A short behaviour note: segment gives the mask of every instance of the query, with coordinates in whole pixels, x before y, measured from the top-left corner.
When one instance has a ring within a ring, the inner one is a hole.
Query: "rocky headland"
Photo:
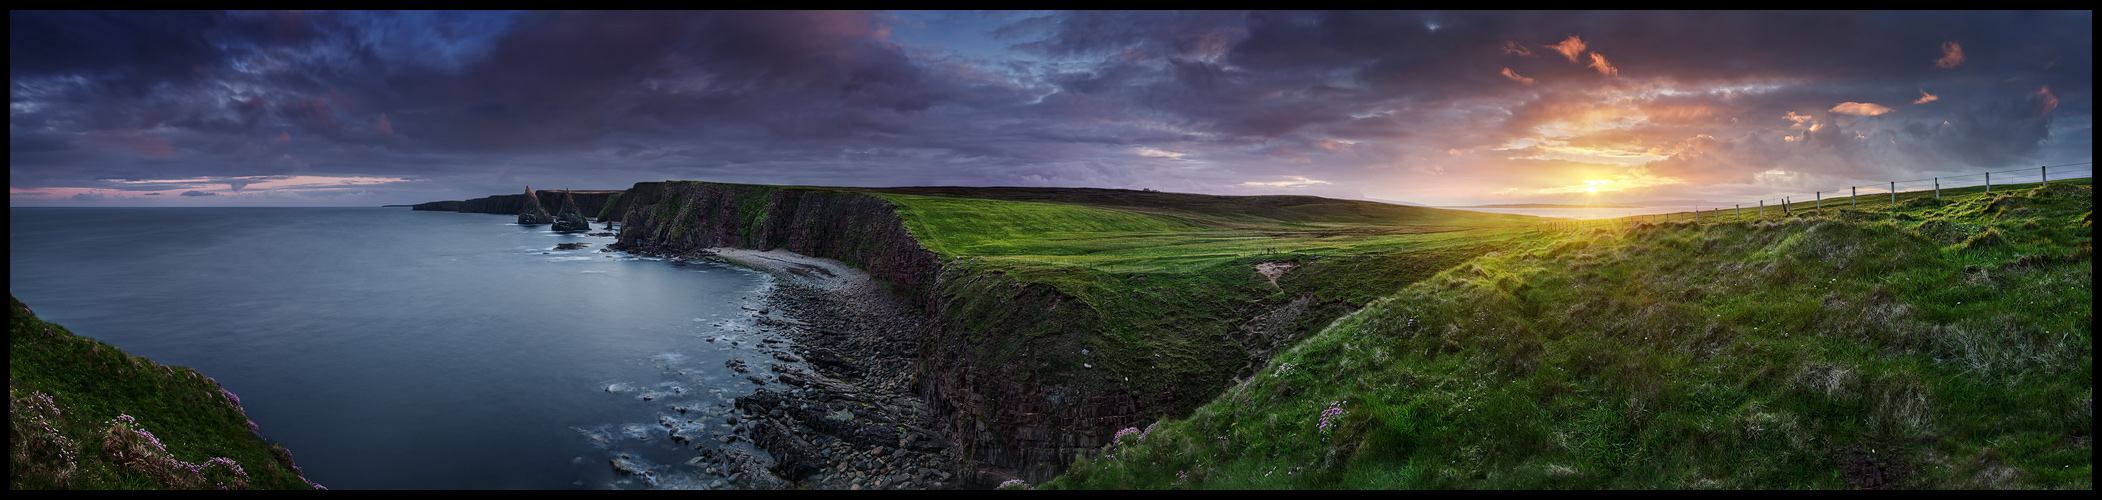
[[[617,241],[606,249],[679,261],[715,260],[769,271],[779,279],[757,319],[775,360],[728,366],[762,388],[736,400],[735,433],[712,435],[724,444],[686,441],[704,454],[694,463],[729,486],[745,488],[991,488],[1014,478],[1037,484],[1064,472],[1079,456],[1102,449],[1120,429],[1141,427],[1207,402],[1229,383],[1221,373],[1258,367],[1271,352],[1345,311],[1347,304],[1292,291],[1282,300],[1260,300],[1241,305],[1220,322],[1232,331],[1210,378],[1184,380],[1173,370],[1146,381],[1103,367],[1132,354],[1100,349],[1102,333],[1119,327],[1098,306],[1047,283],[1018,278],[969,258],[945,259],[915,237],[899,207],[879,193],[940,196],[939,188],[857,189],[667,181],[639,183],[605,202],[598,220],[618,224]],[[676,440],[693,422],[670,417],[664,423]],[[615,460],[614,468],[644,476],[651,468]],[[1277,267],[1268,278],[1290,272]]]

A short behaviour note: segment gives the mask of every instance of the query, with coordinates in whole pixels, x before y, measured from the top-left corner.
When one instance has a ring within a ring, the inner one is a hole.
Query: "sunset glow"
[[[601,12],[15,13],[11,35],[11,204],[36,205],[215,203],[252,196],[296,204],[409,203],[514,192],[526,185],[606,189],[668,178],[773,184],[1086,186],[1226,194],[1299,194],[1437,204],[1557,202],[1562,196],[1613,196],[1623,200],[1743,199],[1824,187],[2088,161],[2091,156],[2091,12],[1484,12],[1202,12]]]

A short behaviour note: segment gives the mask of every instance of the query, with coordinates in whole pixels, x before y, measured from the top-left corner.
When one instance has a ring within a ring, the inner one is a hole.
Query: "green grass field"
[[[2085,178],[2066,182],[1943,191],[1943,200],[1901,194],[1897,204],[1811,211],[1800,205],[1762,220],[1707,223],[1622,224],[1516,235],[1496,241],[1497,249],[1401,289],[1272,358],[1257,374],[1188,414],[1084,458],[1046,488],[2092,488],[2091,190]]]
[[[193,369],[161,365],[38,319],[22,303],[11,298],[10,331],[10,489],[312,489],[283,447],[265,442],[239,408],[238,400]]]
[[[1298,196],[1221,196],[1098,189],[969,188],[863,188],[898,207],[914,237],[949,261],[957,277],[998,273],[1024,282],[1045,284],[1081,300],[1086,314],[1060,314],[1021,326],[991,323],[1039,313],[1012,309],[1034,302],[991,299],[960,315],[974,331],[1036,330],[991,338],[980,351],[981,363],[1037,365],[1041,376],[1096,370],[1132,393],[1162,396],[1168,404],[1151,409],[1163,415],[1186,413],[1256,367],[1248,362],[1268,355],[1280,338],[1290,341],[1403,286],[1540,229],[1539,218]],[[1296,303],[1305,305],[1267,335],[1247,333],[1250,320]],[[1263,263],[1291,265],[1274,282],[1255,270]],[[976,297],[1001,296],[1007,291],[968,289],[957,295]],[[1054,331],[1096,332],[1077,338],[1047,338]]]

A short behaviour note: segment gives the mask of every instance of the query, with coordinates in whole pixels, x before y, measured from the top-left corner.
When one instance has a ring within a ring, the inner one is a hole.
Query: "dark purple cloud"
[[[139,201],[150,193],[236,191],[215,201],[378,204],[464,198],[515,191],[525,184],[607,189],[663,178],[829,185],[1020,185],[1140,187],[1229,194],[1298,193],[1435,202],[1551,201],[1594,179],[1634,197],[1753,197],[1795,188],[2090,160],[2092,23],[2090,12],[1058,12],[1039,15],[848,12],[11,12],[10,178],[14,204]],[[341,188],[282,187],[286,179],[360,179]]]

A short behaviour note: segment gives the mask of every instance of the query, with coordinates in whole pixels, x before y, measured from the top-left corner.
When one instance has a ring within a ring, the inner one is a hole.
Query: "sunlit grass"
[[[1496,252],[1471,259],[1393,294],[1274,357],[1260,372],[1182,418],[1166,419],[1145,441],[1083,460],[1047,488],[2091,488],[2091,192],[2083,181],[1993,188],[1993,194],[1944,189],[1942,201],[1900,198],[1896,206],[1805,213],[1720,224],[1643,224],[1503,240]],[[1341,427],[1323,436],[1317,429],[1320,412],[1339,400],[1347,411]]]

